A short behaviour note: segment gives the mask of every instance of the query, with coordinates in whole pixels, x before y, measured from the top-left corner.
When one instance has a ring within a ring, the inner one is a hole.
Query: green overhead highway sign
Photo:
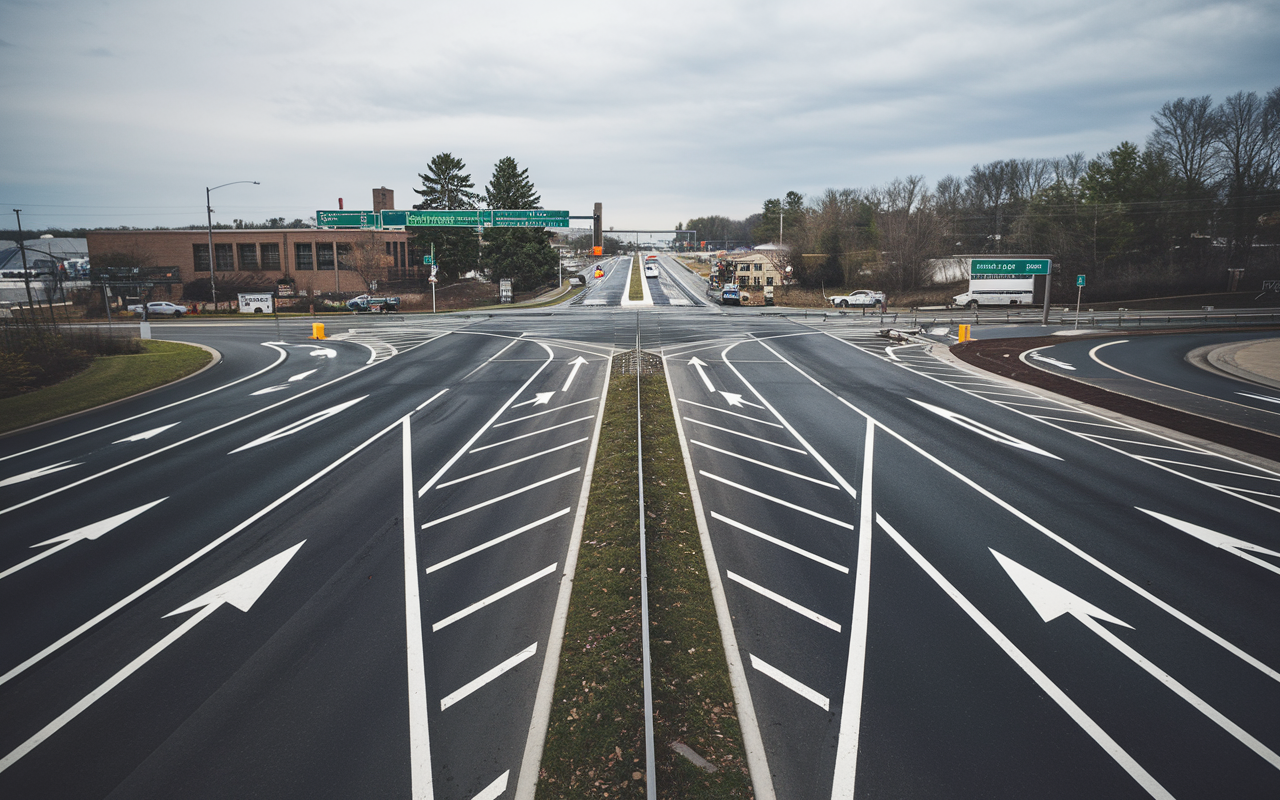
[[[315,213],[318,227],[367,228],[376,228],[381,227],[379,213],[374,211],[320,210]]]
[[[381,212],[381,228],[401,228],[409,226],[438,227],[569,227],[569,212],[565,210],[385,210]]]
[[[1034,275],[1048,275],[1051,263],[1050,259],[1006,259],[986,258],[982,259],[974,258],[971,262],[971,276],[986,275],[1004,275],[1011,276]]]

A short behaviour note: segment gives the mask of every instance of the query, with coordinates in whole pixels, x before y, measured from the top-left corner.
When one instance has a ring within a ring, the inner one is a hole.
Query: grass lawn
[[[88,369],[62,382],[28,393],[0,400],[0,433],[14,430],[124,398],[173,381],[197,371],[213,358],[208,351],[190,345],[154,340],[143,340],[144,353],[132,355],[105,356],[95,359]]]

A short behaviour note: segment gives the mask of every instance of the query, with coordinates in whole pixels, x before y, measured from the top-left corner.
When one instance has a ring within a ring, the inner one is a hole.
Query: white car
[[[844,307],[872,307],[881,305],[885,299],[884,293],[870,290],[857,290],[843,296],[834,296],[827,298],[833,306]]]
[[[646,264],[644,267],[644,278],[657,278],[659,275],[658,267],[654,264]]]
[[[187,311],[186,307],[166,301],[155,301],[145,304],[145,309],[147,316],[159,315],[162,316],[171,316],[178,318],[184,315]],[[131,305],[127,307],[128,311],[141,314],[144,310],[144,305]]]

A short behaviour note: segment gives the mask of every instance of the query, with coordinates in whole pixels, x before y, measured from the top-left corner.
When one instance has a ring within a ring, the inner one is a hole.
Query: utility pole
[[[20,218],[20,209],[13,209],[14,213],[17,218],[17,225],[19,233],[19,247],[21,260],[23,268],[24,283],[28,300],[28,308],[29,314],[34,308],[34,302],[31,290],[30,279],[30,275],[27,266],[22,228]]]

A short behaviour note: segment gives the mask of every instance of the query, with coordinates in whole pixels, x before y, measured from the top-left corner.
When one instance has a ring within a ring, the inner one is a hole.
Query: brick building
[[[400,276],[408,272],[408,241],[411,234],[401,231],[369,231],[308,228],[296,229],[216,229],[213,231],[215,283],[254,284],[265,289],[275,284],[292,282],[295,291],[358,293],[368,291],[368,281]],[[151,267],[176,270],[183,284],[211,274],[207,230],[173,230],[165,231],[88,231],[87,247],[91,261],[98,264],[107,253],[121,253],[133,256]],[[156,286],[157,293],[177,300],[181,293],[181,286]]]

